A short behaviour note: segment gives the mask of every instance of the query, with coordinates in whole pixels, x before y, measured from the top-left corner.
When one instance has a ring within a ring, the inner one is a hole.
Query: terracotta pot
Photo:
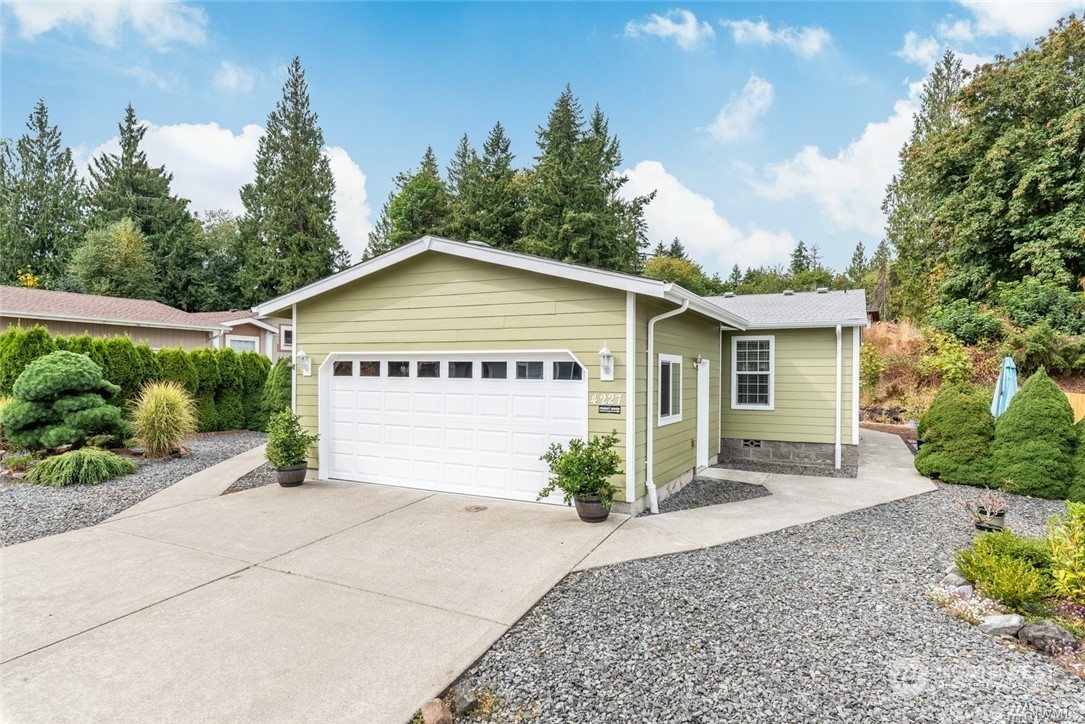
[[[276,468],[277,480],[280,485],[284,487],[294,487],[302,484],[305,478],[307,471],[307,463],[303,462],[290,466]]]
[[[608,517],[611,510],[602,504],[600,496],[595,495],[593,496],[574,496],[574,503],[578,514],[581,520],[587,522],[591,523],[604,522]]]

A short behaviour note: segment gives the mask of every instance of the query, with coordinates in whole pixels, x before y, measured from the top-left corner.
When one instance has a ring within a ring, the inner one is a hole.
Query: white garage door
[[[334,355],[321,368],[326,395],[327,477],[521,500],[534,500],[547,479],[547,465],[538,459],[553,442],[567,443],[571,438],[587,436],[587,383],[585,371],[567,351],[480,355],[467,353]],[[562,502],[556,494],[547,502]]]

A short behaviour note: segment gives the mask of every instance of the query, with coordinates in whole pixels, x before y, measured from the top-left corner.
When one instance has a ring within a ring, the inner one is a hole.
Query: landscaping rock
[[[961,572],[955,564],[952,564],[944,570],[944,575],[951,575],[962,576]]]
[[[425,724],[454,724],[452,713],[445,702],[440,699],[432,699],[424,704],[421,708],[422,717]]]
[[[1019,640],[1042,652],[1049,652],[1056,648],[1061,650],[1068,647],[1073,649],[1077,649],[1077,642],[1073,635],[1060,626],[1050,621],[1041,621],[1023,626],[1017,634]]]
[[[994,636],[1016,636],[1025,623],[1024,617],[1016,614],[1005,614],[1007,615],[985,616],[979,626],[979,630],[984,633]]]
[[[950,573],[942,579],[941,584],[945,586],[960,587],[969,585],[969,581],[963,577],[957,574]]]
[[[466,714],[474,710],[478,704],[477,694],[469,688],[460,688],[457,692],[452,701],[452,706],[454,713],[458,716]]]

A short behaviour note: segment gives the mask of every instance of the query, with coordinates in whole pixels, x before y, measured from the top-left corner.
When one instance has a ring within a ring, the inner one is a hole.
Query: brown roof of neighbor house
[[[137,324],[145,326],[220,331],[225,328],[217,323],[155,301],[112,297],[18,287],[0,286],[0,316],[18,317],[94,323]]]

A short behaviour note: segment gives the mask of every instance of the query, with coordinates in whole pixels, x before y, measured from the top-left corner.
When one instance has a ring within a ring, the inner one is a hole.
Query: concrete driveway
[[[623,521],[622,515],[598,525],[582,524],[571,509],[351,483],[312,481],[298,488],[267,487],[112,519],[98,526],[9,547],[0,551],[3,610],[0,619],[0,711],[4,722],[135,721],[405,722],[424,700],[438,693]]]

